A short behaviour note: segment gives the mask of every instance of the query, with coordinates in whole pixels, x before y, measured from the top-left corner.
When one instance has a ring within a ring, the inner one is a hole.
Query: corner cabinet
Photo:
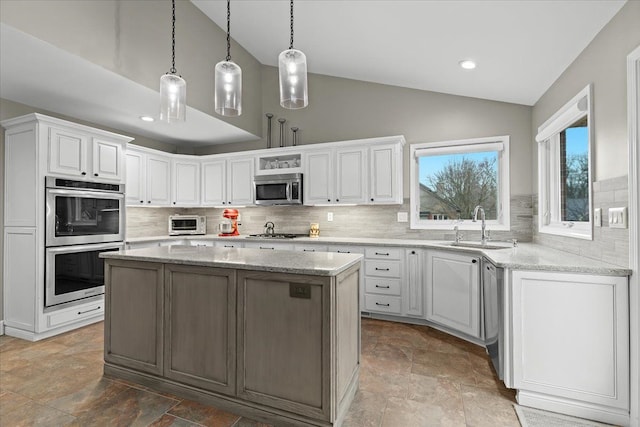
[[[480,282],[479,278],[480,264],[480,257],[444,251],[427,251],[426,270],[426,319],[455,331],[461,332],[476,338],[481,338],[480,317]]]
[[[513,339],[511,359],[513,377],[511,387],[518,389],[517,399],[520,404],[614,424],[629,425],[629,336],[628,277],[599,276],[595,275],[536,271],[512,271],[507,313],[511,313],[508,333]]]
[[[200,190],[200,185],[201,181],[200,174],[200,169],[201,165],[199,160],[194,160],[186,156],[177,157],[172,158],[171,170],[172,176],[171,182],[172,188],[172,198],[171,205],[178,207],[195,207],[200,206],[200,201],[201,197]]]
[[[164,155],[154,150],[147,150],[136,147],[134,150],[130,147],[126,152],[127,177],[125,189],[126,193],[126,204],[132,206],[169,206],[171,203],[171,164],[172,160],[169,154]]]

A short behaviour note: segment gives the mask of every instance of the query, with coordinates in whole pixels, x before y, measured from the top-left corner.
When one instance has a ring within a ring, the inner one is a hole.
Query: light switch
[[[334,217],[333,214],[333,212],[328,212],[327,215],[327,220],[328,222],[332,222]]]
[[[602,225],[602,217],[601,212],[602,212],[601,208],[595,208],[594,211],[594,226],[597,227],[601,227]]]
[[[610,208],[608,212],[609,224],[609,228],[621,228],[626,229],[628,221],[627,218],[627,207],[622,207],[618,208]]]

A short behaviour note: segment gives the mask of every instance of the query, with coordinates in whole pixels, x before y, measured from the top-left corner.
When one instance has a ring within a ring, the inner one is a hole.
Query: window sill
[[[447,230],[452,231],[456,225],[460,231],[481,231],[481,226],[480,222],[472,222],[470,221],[461,223],[454,221],[438,221],[438,224],[411,223],[410,229],[435,230]],[[493,222],[486,222],[486,230],[491,231],[510,231],[510,224],[501,224]]]
[[[593,235],[590,224],[583,227],[576,228],[575,226],[570,228],[562,225],[551,225],[541,226],[538,232],[541,234],[545,234],[554,235],[571,238],[586,240],[593,240]]]

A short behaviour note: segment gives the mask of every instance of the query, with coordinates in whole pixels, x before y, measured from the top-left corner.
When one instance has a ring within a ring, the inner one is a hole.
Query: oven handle
[[[119,249],[121,250],[125,248],[124,242],[111,242],[109,243],[95,243],[75,245],[54,247],[50,247],[46,248],[46,253],[72,253],[88,251],[92,251],[110,249]]]
[[[81,190],[55,189],[47,189],[48,194],[60,195],[76,197],[91,198],[107,199],[124,200],[124,193],[110,193],[93,191]]]

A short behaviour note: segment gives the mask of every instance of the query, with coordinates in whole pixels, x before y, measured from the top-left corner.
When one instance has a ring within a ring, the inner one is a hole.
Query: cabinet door
[[[216,161],[207,161],[202,163],[202,204],[206,206],[218,206],[226,204],[226,160],[218,160]]]
[[[70,130],[51,127],[49,129],[49,172],[53,174],[58,174],[72,176],[86,176],[88,172],[87,161],[88,155],[89,139],[87,135],[78,132],[74,132]]]
[[[475,257],[445,252],[429,251],[427,255],[427,319],[434,322],[475,337],[480,337],[479,284],[479,260]]]
[[[109,260],[105,263],[106,306],[105,317],[105,362],[159,375],[163,373],[163,317],[164,295],[163,265],[158,263]]]
[[[405,288],[402,292],[404,302],[405,314],[411,316],[424,317],[423,290],[422,263],[423,264],[424,255],[422,251],[415,249],[406,249],[406,266],[405,279],[403,283]]]
[[[379,204],[402,203],[402,186],[401,177],[398,176],[397,153],[397,144],[392,145],[376,146],[370,149],[369,174],[369,203]]]
[[[227,204],[238,205],[253,205],[254,201],[253,196],[253,159],[240,158],[238,159],[231,159],[227,161]]]
[[[366,169],[366,148],[356,148],[352,149],[336,150],[336,168],[335,203],[348,204],[356,203],[361,204],[366,201],[367,188]]]
[[[165,332],[165,376],[172,379],[204,389],[227,394],[235,395],[236,347],[236,289],[235,270],[226,269],[171,265],[165,265],[166,307],[165,322],[167,326]]]
[[[328,150],[318,152],[308,153],[305,158],[304,179],[303,192],[304,190],[304,204],[325,204],[333,202],[333,186],[334,184],[332,162],[332,151]]]
[[[145,161],[146,159],[144,154],[134,151],[129,150],[126,154],[126,182],[125,186],[126,204],[132,206],[137,205],[141,205],[145,203],[146,177],[145,168],[146,164]]]
[[[123,169],[124,147],[123,143],[119,142],[93,138],[92,169],[92,175],[102,180],[111,180],[119,182],[123,182],[124,176]]]
[[[178,206],[199,206],[200,202],[200,163],[196,161],[178,160],[174,159],[172,163],[172,189],[173,199],[172,204]]]
[[[168,206],[170,203],[171,162],[169,157],[153,155],[146,155],[146,204],[158,206]]]
[[[524,397],[524,390],[601,405],[628,410],[629,394],[629,339],[628,282],[626,277],[601,276],[552,272],[513,271],[512,276],[512,310],[513,364],[514,388],[518,388]]]

